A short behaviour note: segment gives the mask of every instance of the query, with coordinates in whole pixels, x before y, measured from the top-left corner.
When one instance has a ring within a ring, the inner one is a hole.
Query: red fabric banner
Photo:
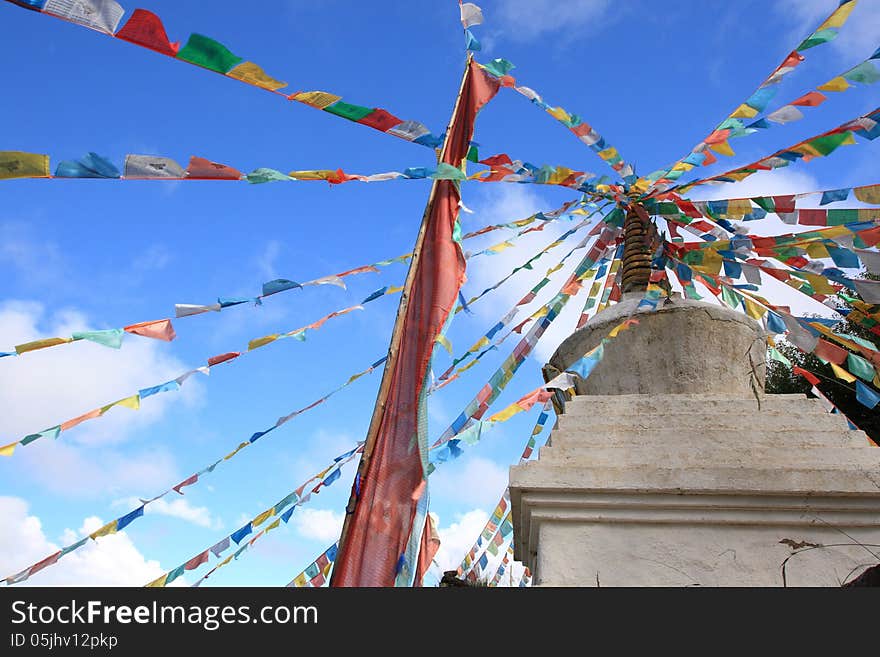
[[[355,504],[340,546],[332,581],[332,586],[393,586],[409,539],[424,481],[424,474],[418,445],[420,401],[435,341],[454,306],[463,280],[466,264],[459,245],[452,239],[458,212],[459,192],[452,180],[435,181],[434,196],[425,214],[423,240],[418,260],[410,274],[410,293],[400,327],[400,340],[397,358],[390,362],[384,376],[390,378],[386,400],[377,407],[375,439],[367,447],[369,458],[359,470],[354,486]],[[501,85],[470,60],[445,145],[442,162],[459,167],[467,154],[477,112],[494,97]],[[417,570],[418,563],[409,565]]]

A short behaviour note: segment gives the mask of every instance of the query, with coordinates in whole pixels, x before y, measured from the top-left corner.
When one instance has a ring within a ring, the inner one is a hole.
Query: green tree
[[[830,367],[812,354],[805,354],[793,345],[780,340],[776,347],[793,365],[819,375],[820,382],[817,388],[853,423],[868,434],[876,443],[880,444],[880,405],[874,409],[869,409],[857,401],[853,383],[849,384],[837,378]],[[778,361],[768,359],[766,392],[772,394],[806,394],[812,397],[811,384],[801,376],[794,374],[793,369]],[[833,329],[837,333],[846,334],[875,342],[880,341],[880,337],[861,326],[846,319],[842,319]],[[835,300],[839,307],[852,308],[851,299],[862,300],[856,293],[846,290],[838,294]],[[864,274],[860,277],[872,280],[880,280],[880,275]]]

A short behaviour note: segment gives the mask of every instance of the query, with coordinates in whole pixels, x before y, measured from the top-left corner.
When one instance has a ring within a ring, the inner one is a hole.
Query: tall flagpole
[[[421,259],[428,220],[441,180],[434,180],[422,219],[397,313],[384,370],[366,439],[363,452],[346,509],[346,514],[339,542],[339,554],[345,549],[351,523],[358,500],[358,483],[367,473],[377,440],[400,350],[400,345],[412,288]],[[464,72],[438,160],[442,162],[447,153],[453,126],[462,98],[473,57],[469,52]],[[335,585],[339,570],[334,568],[330,583],[331,587]]]

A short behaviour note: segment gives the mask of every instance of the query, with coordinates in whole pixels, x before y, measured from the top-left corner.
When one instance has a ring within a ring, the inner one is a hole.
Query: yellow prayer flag
[[[729,217],[741,217],[752,213],[752,203],[747,199],[735,199],[729,201],[726,216]]]
[[[563,182],[575,172],[573,170],[563,166],[560,166],[555,169],[553,174],[547,179],[547,184],[559,184]]]
[[[514,245],[508,241],[503,242],[495,245],[487,249],[489,251],[495,253],[499,253],[507,249],[512,247]]]
[[[15,346],[16,353],[21,354],[28,352],[50,347],[71,342],[73,341],[72,338],[48,338],[34,341]]]
[[[843,77],[839,76],[832,79],[816,88],[821,91],[832,92],[842,92],[848,89],[850,86],[849,82]]]
[[[613,146],[599,152],[598,155],[604,160],[610,160],[620,156],[616,148]]]
[[[234,456],[242,449],[250,444],[251,443],[245,442],[243,442],[234,450],[224,457],[224,460],[228,460]]]
[[[282,518],[278,518],[269,525],[266,527],[265,532],[267,533],[272,530],[277,528],[280,524]]]
[[[261,513],[252,520],[252,527],[256,527],[260,525],[264,522],[270,517],[274,514],[274,508],[271,508]]]
[[[629,322],[623,322],[614,328],[613,328],[609,335],[610,338],[616,338],[619,333],[630,328]]]
[[[490,344],[489,337],[483,336],[472,346],[468,353],[473,353],[482,349]]]
[[[460,374],[475,366],[479,361],[475,360],[474,360],[468,364],[460,368],[456,372]]]
[[[752,118],[758,115],[758,111],[751,107],[746,104],[742,104],[730,116],[730,118]]]
[[[289,176],[298,180],[326,180],[329,178],[336,176],[337,172],[332,170],[304,170],[300,171],[293,171],[289,172]]]
[[[0,448],[0,456],[12,457],[16,446],[20,443],[17,441],[1,447]]]
[[[322,571],[323,575],[326,577],[329,573],[333,566],[333,562],[328,562],[324,567]]]
[[[545,277],[548,277],[557,271],[559,271],[564,265],[561,263],[547,270],[546,274],[545,272]]]
[[[552,116],[558,120],[564,122],[570,122],[571,118],[567,111],[560,107],[554,108],[548,108],[546,111]]]
[[[280,81],[273,78],[266,74],[264,70],[258,65],[252,62],[242,62],[227,73],[226,75],[252,85],[260,87],[274,91],[287,86],[286,82]]]
[[[725,176],[733,179],[737,181],[741,181],[746,179],[754,173],[754,171],[741,171],[729,173]]]
[[[820,275],[804,272],[798,272],[798,275],[808,280],[816,293],[827,295],[832,295],[836,292],[825,277]]]
[[[158,588],[159,587],[165,587],[166,582],[167,578],[167,573],[147,584],[146,587]]]
[[[719,274],[723,261],[723,257],[714,249],[706,249],[704,253],[703,262],[700,268],[715,275]]]
[[[307,581],[305,573],[301,573],[293,580],[294,586],[299,587],[307,587]]]
[[[386,290],[385,295],[388,295],[399,292],[403,290],[403,286],[391,286]]]
[[[251,351],[266,345],[278,339],[280,334],[272,334],[259,338],[251,340],[248,344],[248,351]]]
[[[829,258],[830,256],[825,245],[819,242],[813,242],[806,245],[806,250],[808,255],[812,258]]]
[[[854,188],[854,193],[857,199],[862,202],[872,204],[880,204],[880,185],[870,185],[868,186],[858,187]]]
[[[443,346],[447,351],[451,355],[453,355],[453,348],[451,343],[445,336],[441,334],[442,335],[438,335],[435,341]]]
[[[856,381],[856,377],[840,366],[834,363],[829,363],[835,375],[839,378],[849,383],[852,383]]]
[[[342,99],[341,97],[330,93],[318,91],[311,91],[298,93],[292,96],[292,99],[322,110],[336,102]]]
[[[140,404],[140,396],[136,394],[129,397],[121,399],[100,408],[100,414],[103,414],[113,407],[118,406],[123,406],[135,410],[139,410]]]
[[[506,408],[490,417],[489,420],[493,422],[503,422],[509,419],[523,410],[521,407],[516,404],[512,404]]]
[[[742,296],[746,312],[748,316],[754,319],[759,320],[768,312],[767,309],[747,297]]]
[[[695,168],[695,165],[685,162],[677,162],[673,167],[671,171],[682,171],[686,172],[690,171]]]
[[[820,25],[816,32],[831,28],[840,28],[845,24],[854,8],[859,3],[855,2],[849,2],[838,7],[824,23]]]
[[[116,533],[117,529],[117,520],[113,520],[89,535],[89,537],[95,540],[100,537],[101,537]]]
[[[0,151],[0,180],[23,178],[34,178],[41,177],[45,178],[50,176],[49,165],[49,156],[47,155],[15,151]]]
[[[727,140],[719,143],[709,145],[710,149],[715,152],[722,155],[728,156],[732,156],[735,154]]]

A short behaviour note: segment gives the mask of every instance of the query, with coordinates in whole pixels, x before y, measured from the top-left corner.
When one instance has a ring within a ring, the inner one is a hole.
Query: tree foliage
[[[851,422],[869,435],[874,442],[880,443],[880,405],[872,411],[857,401],[854,386],[837,378],[829,365],[812,354],[806,354],[793,345],[783,341],[779,341],[776,348],[794,365],[817,375],[821,382],[817,387]],[[768,358],[767,367],[766,392],[772,394],[806,394],[812,397],[811,384],[801,376],[794,374],[792,369],[782,363]],[[859,337],[875,342],[880,341],[880,337],[864,328],[844,318],[832,329],[837,333]],[[852,308],[851,304],[839,294],[834,302],[843,309]],[[874,280],[880,280],[880,276],[865,273],[862,277]],[[851,297],[858,298],[857,294],[847,290],[846,294]]]

